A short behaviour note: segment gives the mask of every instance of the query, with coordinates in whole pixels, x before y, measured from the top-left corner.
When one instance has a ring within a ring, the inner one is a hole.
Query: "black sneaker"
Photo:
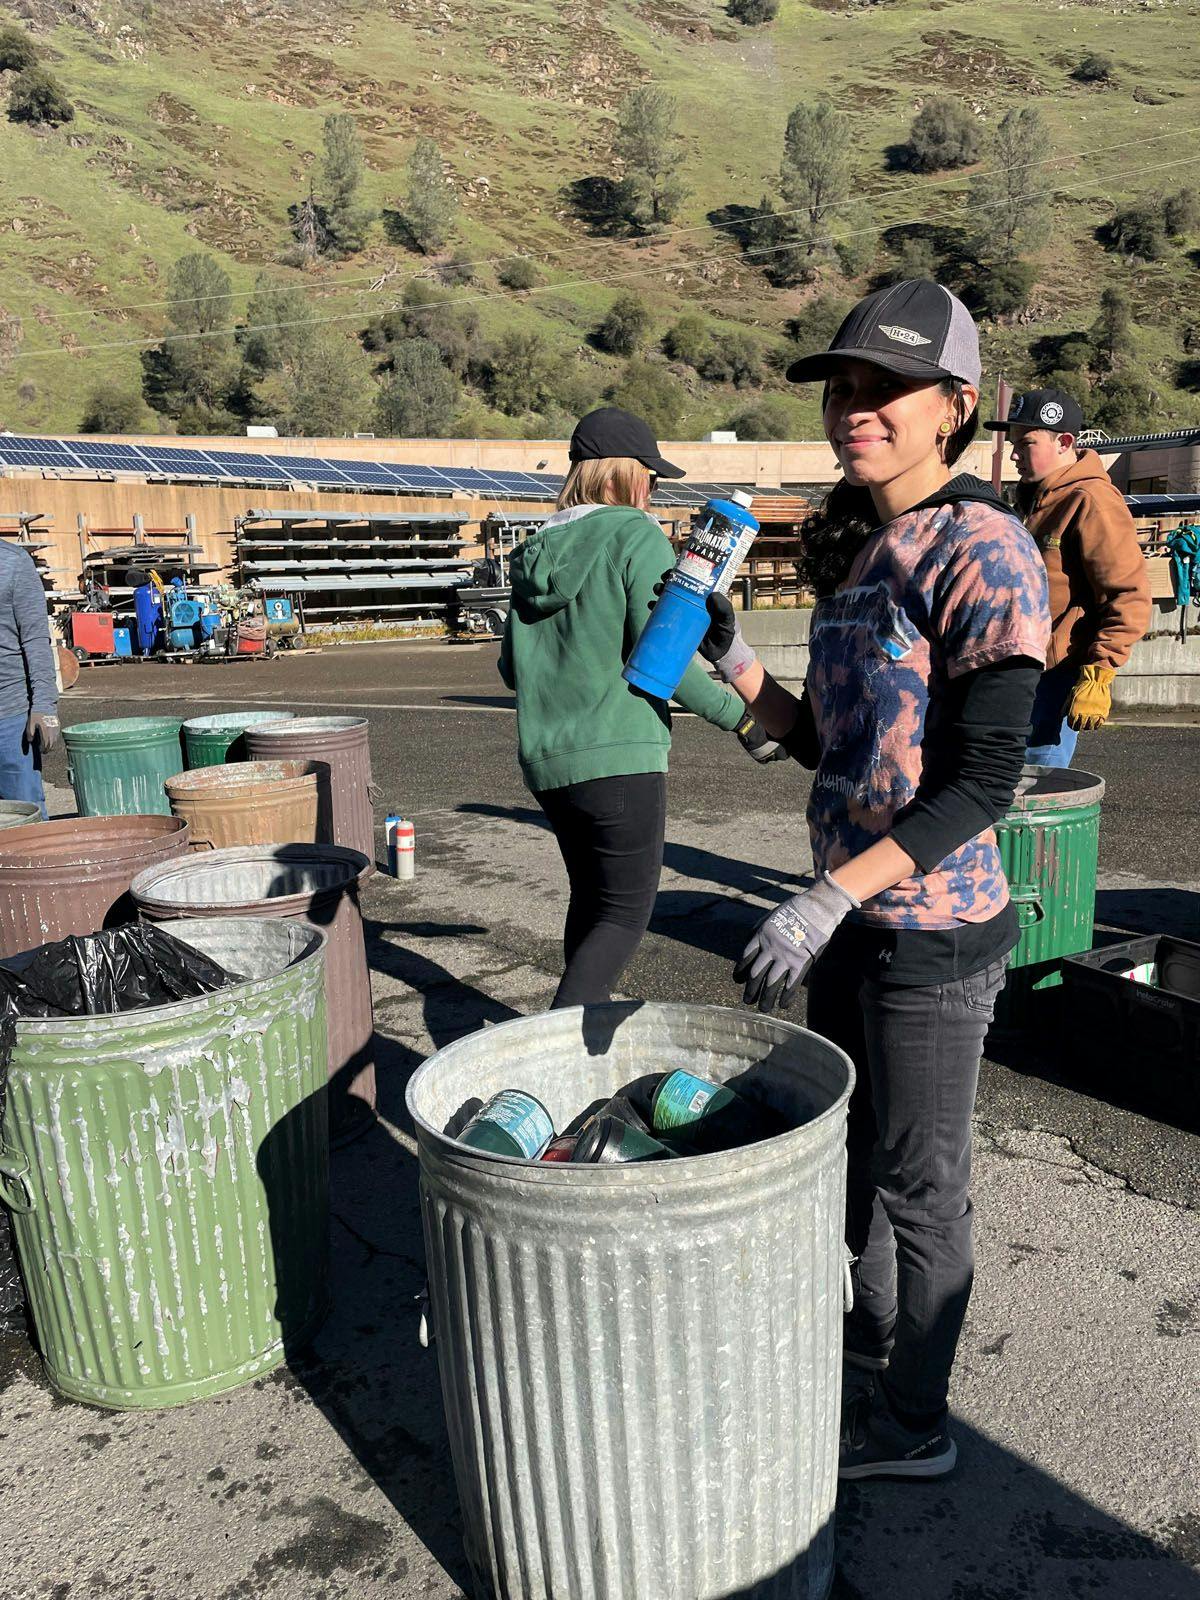
[[[904,1427],[892,1414],[882,1393],[877,1390],[870,1396],[858,1396],[844,1409],[839,1460],[839,1479],[850,1480],[883,1477],[932,1479],[947,1475],[956,1465],[957,1448],[944,1423],[930,1432],[916,1433]]]
[[[843,1358],[846,1363],[865,1371],[878,1372],[886,1370],[894,1344],[894,1338],[890,1332],[881,1336],[878,1330],[868,1325],[852,1311],[844,1320]]]

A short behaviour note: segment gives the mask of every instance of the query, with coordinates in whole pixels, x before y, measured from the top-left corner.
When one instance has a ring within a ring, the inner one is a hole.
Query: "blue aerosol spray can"
[[[627,683],[664,701],[673,695],[708,627],[707,596],[727,592],[760,527],[748,509],[753,497],[737,490],[730,500],[714,499],[706,504],[622,673]]]

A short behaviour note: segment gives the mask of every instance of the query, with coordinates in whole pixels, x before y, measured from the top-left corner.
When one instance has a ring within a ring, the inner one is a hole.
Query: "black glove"
[[[714,593],[707,596],[706,605],[710,618],[709,627],[698,647],[699,654],[715,667],[718,676],[727,683],[732,683],[757,659],[754,651],[745,641],[734,609],[726,594]]]
[[[748,713],[735,731],[742,746],[756,762],[763,764],[776,761],[789,759],[789,753],[780,742],[772,738]]]

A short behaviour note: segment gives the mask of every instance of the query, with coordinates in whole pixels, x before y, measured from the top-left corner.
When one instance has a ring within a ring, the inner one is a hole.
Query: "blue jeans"
[[[16,716],[0,718],[0,799],[16,801],[32,801],[40,805],[43,820],[48,818],[41,775],[41,758],[40,745],[34,745],[26,738],[27,714],[23,713]]]
[[[1067,725],[1066,714],[1073,688],[1078,677],[1078,667],[1072,663],[1064,662],[1044,673],[1036,691],[1031,717],[1031,729],[1025,757],[1027,764],[1058,768],[1069,768],[1074,755],[1078,734]]]
[[[946,1416],[949,1381],[973,1281],[972,1209],[970,1200],[971,1122],[984,1040],[1005,975],[1005,958],[966,978],[935,985],[907,987],[881,983],[842,958],[836,939],[812,970],[806,1024],[845,1050],[854,1063],[858,1080],[849,1105],[846,1242],[856,1260],[854,1315],[870,1347],[895,1340],[882,1384],[891,1406],[911,1428],[933,1428]]]

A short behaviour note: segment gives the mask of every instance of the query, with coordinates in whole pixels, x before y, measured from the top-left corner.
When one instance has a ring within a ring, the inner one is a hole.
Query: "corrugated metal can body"
[[[0,959],[73,934],[84,934],[131,919],[137,914],[127,895],[132,878],[148,865],[187,853],[189,838],[187,823],[178,817],[153,815],[60,820],[7,830],[0,834]]]
[[[720,1008],[649,1004],[570,1009],[508,1023],[458,1041],[425,1062],[409,1084],[408,1104],[417,1126],[431,1309],[449,1432],[470,1557],[481,1591],[508,1600],[712,1600],[737,1594],[772,1600],[821,1600],[831,1587],[840,1400],[846,1109],[854,1069],[837,1048],[790,1023]],[[510,1086],[538,1094],[560,1129],[583,1108],[643,1073],[679,1066],[765,1099],[804,1124],[779,1137],[731,1152],[672,1161],[603,1165],[517,1161],[464,1148],[438,1131],[470,1101]]]
[[[136,878],[131,891],[143,919],[160,921],[182,917],[288,917],[320,926],[326,935],[325,972],[327,1008],[330,1135],[336,1145],[364,1131],[373,1120],[376,1102],[373,1009],[359,892],[370,865],[363,853],[329,845],[296,844],[264,847],[240,846],[198,855],[147,869]]]
[[[249,726],[288,721],[295,715],[289,711],[244,711],[223,713],[185,720],[182,729],[187,769],[193,769],[246,759],[244,733]]]
[[[71,1397],[118,1409],[178,1404],[227,1389],[275,1366],[319,1325],[328,1304],[328,1185],[322,935],[304,923],[245,920],[180,922],[172,931],[251,980],[193,1001],[124,1015],[21,1022],[16,1027],[0,1156],[4,1196],[15,1201],[14,1232],[43,1360],[53,1385]]]
[[[328,805],[329,771],[326,763],[305,761],[254,761],[206,767],[176,774],[165,784],[171,810],[189,822],[192,850],[294,842],[314,843],[321,835],[320,817]]]
[[[1009,975],[996,1007],[997,1022],[1003,1027],[1020,1028],[1036,1022],[1040,995],[1061,985],[1061,957],[1092,948],[1098,861],[1099,819],[1104,783],[1098,776],[1073,770],[1027,767],[1019,795],[996,829],[1001,858],[1022,931],[1020,942],[1009,960]]]
[[[318,838],[366,853],[374,871],[375,855],[373,797],[368,720],[360,717],[332,716],[316,718],[296,718],[288,724],[246,729],[246,748],[252,758],[302,758],[324,761],[330,765],[331,832],[318,834]]]
[[[68,774],[81,816],[106,816],[118,814],[169,814],[171,809],[164,788],[165,780],[182,769],[179,718],[146,717],[87,722],[64,727],[63,737],[68,759]]]

